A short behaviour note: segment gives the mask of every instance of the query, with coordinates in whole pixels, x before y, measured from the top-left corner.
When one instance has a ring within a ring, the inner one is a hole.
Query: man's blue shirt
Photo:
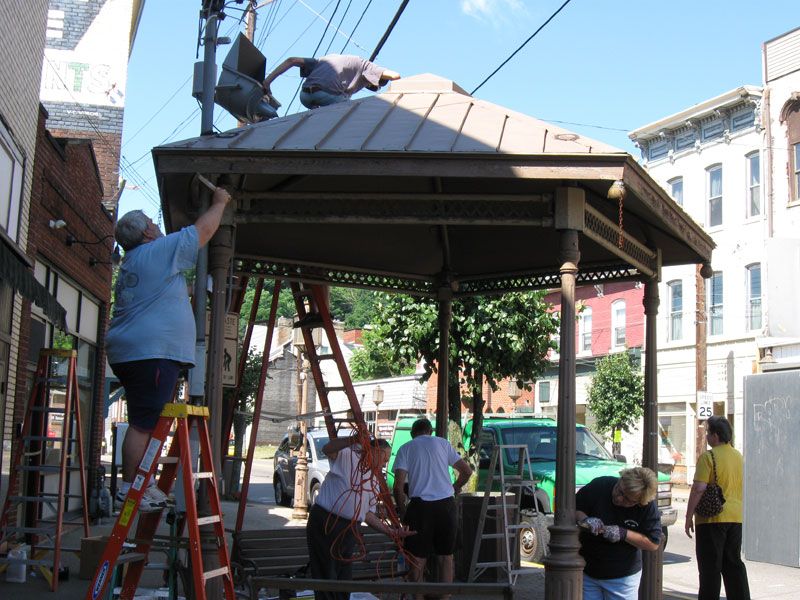
[[[141,245],[125,253],[115,287],[115,301],[112,319],[106,339],[107,358],[110,364],[158,358],[167,359],[191,365],[195,364],[195,322],[187,290],[187,284],[182,272],[195,266],[199,243],[197,229],[192,225],[182,230]]]

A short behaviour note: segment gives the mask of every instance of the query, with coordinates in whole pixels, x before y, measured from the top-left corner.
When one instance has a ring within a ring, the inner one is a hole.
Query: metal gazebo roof
[[[653,277],[662,265],[710,262],[713,242],[627,153],[553,125],[470,96],[453,82],[428,74],[395,81],[385,93],[272,120],[211,136],[200,137],[159,147],[153,151],[167,227],[170,231],[192,223],[200,212],[193,175],[228,176],[234,189],[236,230],[234,254],[238,271],[292,279],[435,295],[442,273],[447,273],[457,296],[558,286],[558,215],[565,198],[558,190],[570,187],[585,191],[578,283]],[[623,181],[626,191],[622,206],[606,197],[614,181]]]

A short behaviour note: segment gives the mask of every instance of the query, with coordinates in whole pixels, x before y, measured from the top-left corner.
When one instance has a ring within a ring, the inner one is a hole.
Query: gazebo
[[[426,296],[438,299],[442,345],[445,349],[454,297],[560,287],[561,301],[556,510],[546,568],[546,598],[581,598],[581,559],[575,517],[575,285],[630,280],[644,282],[646,329],[644,464],[655,470],[657,461],[656,320],[661,265],[710,264],[713,241],[627,153],[553,125],[470,96],[455,83],[429,74],[396,81],[382,94],[159,147],[153,151],[167,229],[174,230],[195,222],[205,196],[194,174],[214,180],[225,176],[234,190],[235,206],[209,248],[209,270],[214,278],[212,321],[224,311],[225,283],[230,267],[242,274],[329,285],[361,287]],[[661,598],[661,552],[647,556],[642,587],[646,598]],[[439,376],[437,433],[442,435],[447,413],[447,375]],[[221,380],[212,376],[207,389],[212,413],[221,407]],[[219,327],[212,327],[210,343],[213,362],[223,342]]]

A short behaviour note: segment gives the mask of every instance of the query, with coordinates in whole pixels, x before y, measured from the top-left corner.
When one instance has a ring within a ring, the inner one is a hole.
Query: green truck
[[[479,440],[479,457],[478,490],[485,490],[486,479],[493,448],[496,444],[507,445],[527,445],[531,466],[530,479],[536,482],[536,487],[523,489],[521,508],[521,523],[531,525],[520,530],[519,539],[521,560],[540,562],[546,554],[549,537],[547,526],[551,524],[555,495],[556,421],[552,419],[524,416],[514,416],[502,417],[493,416],[485,418]],[[576,425],[576,490],[597,477],[611,475],[616,476],[622,468],[626,468],[624,457],[613,457],[594,434],[583,425]],[[666,540],[667,528],[676,521],[677,513],[672,504],[672,492],[668,474],[659,473],[659,482],[657,503],[661,513],[663,532]],[[415,418],[398,419],[392,441],[392,453],[387,470],[389,487],[393,484],[393,466],[395,455],[400,446],[410,440],[410,430]],[[506,472],[518,471],[515,464],[519,452],[506,452],[503,458]],[[473,428],[471,419],[463,429],[466,448]]]

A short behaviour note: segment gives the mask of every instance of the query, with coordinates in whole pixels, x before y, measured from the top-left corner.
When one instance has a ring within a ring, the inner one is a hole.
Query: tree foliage
[[[463,298],[452,303],[453,316],[450,331],[450,345],[449,349],[451,384],[467,386],[471,390],[480,390],[485,380],[495,392],[501,380],[515,377],[520,385],[537,379],[549,364],[547,358],[549,351],[557,349],[556,337],[559,321],[558,315],[549,310],[541,292],[515,292],[500,296]],[[381,295],[375,326],[382,346],[394,362],[415,363],[421,356],[425,364],[424,382],[436,371],[439,349],[438,312],[436,300],[400,295]]]
[[[373,328],[363,330],[362,347],[354,351],[349,364],[350,373],[353,381],[360,381],[385,378],[403,375],[409,375],[415,372],[416,362],[394,361],[389,350],[381,341],[380,334]]]
[[[627,352],[610,354],[596,363],[596,371],[591,383],[587,386],[589,408],[596,418],[596,429],[604,435],[618,430],[629,432],[643,415],[644,391],[643,377]]]
[[[371,322],[375,313],[376,293],[368,290],[350,288],[332,287],[330,291],[330,309],[333,319],[344,322],[346,329],[359,328]],[[267,324],[275,280],[265,279],[256,319],[256,323]],[[296,313],[295,303],[288,285],[284,283],[280,293],[277,313],[278,317],[292,318]],[[241,309],[240,332],[245,332],[255,294],[256,279],[254,278],[249,281]]]

